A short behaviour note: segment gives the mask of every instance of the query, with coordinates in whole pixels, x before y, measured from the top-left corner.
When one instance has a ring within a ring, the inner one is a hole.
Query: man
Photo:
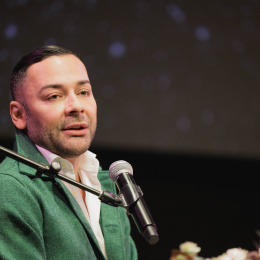
[[[100,203],[97,197],[58,179],[54,179],[44,175],[40,178],[36,174],[36,170],[6,157],[0,167],[0,259],[108,259],[114,260],[131,259],[137,259],[136,249],[130,235],[130,227],[128,219],[123,208],[116,208]],[[85,66],[75,54],[68,50],[57,46],[47,46],[38,49],[22,58],[15,67],[12,74],[10,83],[13,100],[10,104],[10,112],[12,120],[16,128],[16,152],[41,163],[50,164],[54,159],[62,164],[62,174],[97,189],[106,189],[116,194],[115,186],[109,178],[107,171],[102,171],[96,158],[88,149],[95,134],[97,121],[96,117],[97,109],[91,86]]]

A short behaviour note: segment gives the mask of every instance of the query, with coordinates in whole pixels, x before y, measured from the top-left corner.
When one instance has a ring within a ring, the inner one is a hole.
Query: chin
[[[91,144],[82,144],[82,141],[80,144],[76,143],[70,143],[72,144],[67,143],[65,147],[64,145],[61,150],[61,154],[62,153],[73,156],[74,157],[75,157],[79,156],[87,151],[90,145]]]
[[[51,138],[51,142],[50,144],[52,147],[56,152],[58,154],[62,157],[75,157],[79,156],[84,153],[89,149],[92,139],[90,136],[71,136],[68,138]]]

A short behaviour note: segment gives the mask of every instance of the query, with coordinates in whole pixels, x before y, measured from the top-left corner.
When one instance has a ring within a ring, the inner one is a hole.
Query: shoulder
[[[35,197],[43,197],[39,194],[48,194],[53,190],[54,180],[48,177],[39,178],[35,175],[30,174],[29,171],[21,171],[21,164],[13,159],[7,158],[0,164],[0,188],[2,196],[7,197],[12,195],[13,197],[20,196],[20,193],[25,192]],[[23,168],[27,170],[27,166],[23,165]],[[4,189],[7,193],[5,195]]]
[[[17,161],[14,160],[9,158],[5,158],[1,164],[0,165],[0,177],[6,176],[13,177],[18,176],[19,178],[19,169]]]
[[[16,161],[9,158],[6,158],[0,165],[0,197],[3,198],[7,199],[8,201],[15,198],[20,199],[18,198],[27,193],[28,193],[28,186],[30,186],[31,179],[27,176],[23,174],[20,174],[19,169],[18,163]]]
[[[3,159],[5,160],[0,164],[0,178],[3,178],[4,175],[6,179],[7,178],[9,177],[11,179],[13,178],[21,181],[22,182],[30,179],[26,174],[26,173],[21,174],[20,171],[19,162],[17,162],[17,161],[7,157],[7,158]]]

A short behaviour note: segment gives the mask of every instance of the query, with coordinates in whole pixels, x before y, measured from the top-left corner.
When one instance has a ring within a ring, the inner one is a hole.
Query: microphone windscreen
[[[133,170],[132,166],[128,162],[121,160],[120,160],[111,164],[111,166],[109,168],[109,173],[110,179],[114,182],[116,182],[118,175],[125,172],[125,173],[129,173],[129,174],[133,175]]]

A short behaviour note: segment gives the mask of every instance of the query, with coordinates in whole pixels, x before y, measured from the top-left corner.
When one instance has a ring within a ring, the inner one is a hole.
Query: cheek
[[[83,108],[84,106],[85,113],[88,117],[89,119],[94,120],[96,118],[97,114],[97,107],[95,99],[93,99],[86,102],[82,103]]]
[[[96,121],[97,119],[97,108],[96,104],[94,105],[92,105],[89,111],[90,111],[89,114],[89,115],[93,121]]]
[[[56,125],[60,122],[61,118],[61,116],[59,110],[56,108],[52,108],[41,106],[40,106],[37,108],[31,109],[30,113],[36,123],[37,121],[40,126],[49,126]]]

